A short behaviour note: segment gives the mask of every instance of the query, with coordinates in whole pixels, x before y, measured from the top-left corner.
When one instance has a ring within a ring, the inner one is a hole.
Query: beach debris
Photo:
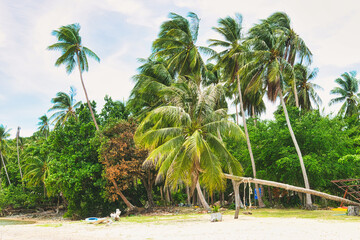
[[[88,217],[90,218],[86,218],[85,220],[87,223],[96,224],[108,224],[108,225],[112,223],[112,220],[108,218],[104,218]]]
[[[119,221],[120,219],[120,217],[121,211],[118,209],[117,208],[115,213],[111,213],[110,216],[113,220],[114,218],[114,221]]]
[[[246,211],[248,212],[243,212],[244,215],[252,215],[252,212]]]

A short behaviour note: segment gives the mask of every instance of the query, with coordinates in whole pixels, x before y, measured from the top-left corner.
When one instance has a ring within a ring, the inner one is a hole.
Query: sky
[[[320,109],[327,114],[334,113],[339,109],[339,105],[328,107],[331,97],[330,90],[337,86],[334,81],[343,73],[355,70],[360,72],[360,27],[360,3],[356,0],[298,0],[254,0],[250,1],[234,0],[135,0],[46,0],[0,0],[0,123],[11,129],[11,137],[15,137],[17,126],[21,127],[21,136],[31,136],[37,128],[38,118],[44,114],[51,115],[47,112],[51,105],[51,100],[59,91],[68,92],[73,85],[77,90],[76,100],[86,102],[77,70],[68,76],[64,67],[55,67],[54,64],[61,52],[46,51],[46,47],[56,42],[55,36],[50,35],[52,31],[64,25],[80,23],[83,44],[95,52],[101,59],[100,63],[90,60],[89,65],[89,72],[84,73],[84,79],[90,99],[98,103],[97,110],[101,109],[106,94],[117,100],[126,101],[134,84],[132,78],[140,64],[137,58],[146,58],[150,55],[152,42],[157,36],[161,23],[166,20],[169,13],[174,12],[184,16],[189,12],[195,12],[201,20],[197,45],[208,46],[208,38],[220,38],[211,28],[217,25],[217,19],[233,15],[237,12],[243,15],[244,34],[252,26],[277,11],[285,12],[290,16],[293,29],[303,38],[313,54],[312,68],[319,67],[319,73],[314,82],[324,89],[318,92],[323,102]],[[261,117],[271,119],[276,104],[267,103],[267,113]]]

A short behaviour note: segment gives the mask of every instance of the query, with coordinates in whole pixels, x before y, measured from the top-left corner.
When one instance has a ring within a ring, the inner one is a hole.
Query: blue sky
[[[339,106],[328,107],[328,103],[331,98],[329,91],[335,87],[334,79],[346,71],[356,70],[360,73],[360,53],[359,38],[360,8],[357,0],[333,1],[314,0],[290,1],[280,0],[272,1],[264,0],[242,1],[223,0],[219,1],[205,0],[177,0],[173,1],[157,0],[148,1],[114,0],[47,0],[24,0],[20,1],[0,0],[0,123],[12,129],[11,133],[13,138],[18,125],[22,128],[21,136],[29,136],[36,130],[39,117],[46,113],[51,106],[50,100],[59,91],[69,92],[70,85],[77,88],[77,100],[85,101],[77,71],[68,76],[63,67],[55,68],[54,63],[60,53],[47,51],[46,47],[55,42],[55,38],[51,35],[51,31],[67,24],[80,23],[82,28],[80,32],[84,45],[96,52],[101,59],[101,63],[90,62],[90,71],[83,75],[90,99],[98,101],[98,110],[103,106],[103,99],[106,94],[117,100],[126,100],[133,85],[131,78],[139,64],[136,59],[149,57],[152,42],[156,37],[161,23],[166,19],[169,12],[185,15],[190,11],[197,13],[201,19],[198,45],[207,45],[207,39],[218,37],[210,27],[216,26],[217,19],[238,12],[242,14],[245,31],[254,24],[276,11],[284,11],[291,17],[293,29],[304,39],[314,55],[313,67],[319,67],[319,74],[314,82],[325,89],[318,92],[323,101],[322,107],[327,114],[337,110]],[[268,104],[268,111],[264,118],[271,118],[276,105]]]

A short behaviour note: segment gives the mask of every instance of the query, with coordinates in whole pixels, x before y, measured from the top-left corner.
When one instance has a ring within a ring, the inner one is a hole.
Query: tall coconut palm
[[[50,131],[50,120],[47,116],[46,114],[42,116],[38,119],[40,120],[37,125],[39,126],[38,129],[38,130],[41,134],[45,135],[45,137],[46,139]]]
[[[249,136],[246,122],[244,106],[240,79],[239,74],[239,70],[242,64],[243,60],[241,55],[245,55],[247,52],[245,48],[242,43],[243,39],[241,34],[242,26],[242,17],[240,14],[236,14],[236,18],[228,17],[218,20],[219,27],[214,27],[213,29],[220,34],[221,34],[224,40],[210,39],[210,47],[215,47],[219,46],[225,48],[219,55],[219,65],[223,67],[224,71],[228,78],[229,82],[233,82],[236,77],[237,81],[237,85],[238,95],[240,103],[240,111],[242,116],[244,129],[248,148],[252,166],[253,174],[254,178],[256,178],[256,167]],[[259,199],[259,206],[264,208],[265,204],[264,206],[261,196]],[[260,192],[256,183],[256,188],[257,192]]]
[[[65,65],[67,73],[70,74],[73,70],[77,63],[78,67],[81,81],[87,102],[89,108],[95,125],[96,129],[99,130],[88,96],[83,79],[82,72],[84,71],[88,71],[88,62],[87,57],[91,57],[100,63],[100,58],[92,51],[86,47],[82,45],[81,38],[79,34],[80,28],[80,24],[70,24],[72,25],[63,26],[58,29],[53,31],[52,34],[56,37],[58,42],[48,47],[48,50],[57,50],[62,52],[62,54],[55,63],[55,66]]]
[[[293,69],[290,63],[283,58],[283,53],[286,47],[286,39],[274,29],[268,20],[262,20],[262,23],[256,25],[250,29],[248,43],[251,44],[254,52],[254,61],[251,62],[245,65],[241,71],[243,71],[251,74],[252,78],[248,88],[251,90],[264,86],[267,88],[267,94],[270,101],[275,102],[278,96],[282,105],[288,128],[298,155],[304,180],[305,188],[310,189],[309,183],[301,151],[291,126],[283,95],[283,89],[286,84],[291,85],[294,78],[293,73]],[[312,208],[312,202],[310,194],[306,194],[306,202],[307,208]]]
[[[51,102],[54,104],[48,111],[57,111],[50,117],[56,125],[62,125],[71,117],[77,118],[75,110],[77,108],[80,106],[81,102],[76,102],[75,98],[76,92],[76,90],[72,87],[71,86],[70,90],[69,94],[68,94],[64,92],[59,92],[57,93],[55,98],[52,98]]]
[[[4,154],[3,156],[4,151],[6,148],[7,147],[6,140],[10,135],[9,132],[11,129],[6,129],[6,126],[5,126],[1,124],[0,127],[0,155],[2,163],[2,165],[4,168],[7,178],[9,185],[11,185],[11,183],[7,170],[6,165],[4,159]],[[0,177],[0,186],[1,184],[1,175]],[[0,169],[1,171],[1,167]]]
[[[318,72],[318,67],[312,70],[308,67],[299,63],[294,66],[294,71],[296,84],[296,88],[298,93],[298,99],[299,107],[304,110],[307,111],[314,109],[313,104],[318,108],[322,102],[320,96],[316,92],[317,89],[322,89],[320,86],[314,83],[310,82],[312,80],[316,77]],[[290,88],[285,95],[285,100],[287,105],[295,105],[295,99],[294,92]]]
[[[200,186],[201,181],[211,193],[214,189],[223,189],[224,183],[222,176],[222,161],[226,162],[233,174],[238,175],[242,175],[242,169],[240,164],[228,151],[218,134],[222,136],[230,135],[236,138],[243,136],[241,129],[235,124],[226,120],[226,111],[223,109],[217,109],[218,103],[222,93],[222,89],[221,85],[212,85],[204,89],[197,85],[196,80],[190,79],[184,80],[169,87],[163,90],[164,94],[170,96],[169,101],[169,105],[157,108],[148,114],[148,115],[140,124],[135,135],[136,142],[147,148],[152,150],[145,162],[151,162],[157,166],[158,170],[158,178],[166,177],[166,184],[175,187],[179,182],[183,182],[195,189],[195,186],[203,207],[210,209],[202,193]]]
[[[203,47],[198,47],[195,45],[197,40],[200,20],[195,13],[190,12],[188,15],[189,20],[177,14],[171,12],[169,15],[170,20],[163,23],[160,28],[160,32],[157,39],[153,43],[153,55],[166,61],[166,66],[170,71],[184,76],[189,75],[199,76],[204,73],[204,63],[200,54],[199,49],[207,50]],[[199,80],[197,84],[200,84]]]
[[[280,31],[283,35],[281,36],[285,38],[285,49],[283,57],[293,66],[297,57],[303,62],[303,60],[308,61],[306,62],[311,63],[312,58],[312,54],[310,50],[306,45],[304,41],[294,30],[291,26],[291,21],[289,17],[286,13],[282,12],[276,12],[270,16],[267,20],[276,30],[276,31]],[[300,108],[298,95],[296,85],[297,87],[296,78],[292,86],[295,102],[296,107]]]
[[[359,113],[360,94],[359,91],[359,82],[360,80],[356,78],[356,71],[349,72],[351,73],[346,72],[341,75],[342,76],[334,81],[340,86],[332,89],[330,93],[336,95],[341,95],[331,100],[329,105],[332,105],[336,103],[343,103],[340,109],[338,114],[342,116],[346,116],[348,117]]]

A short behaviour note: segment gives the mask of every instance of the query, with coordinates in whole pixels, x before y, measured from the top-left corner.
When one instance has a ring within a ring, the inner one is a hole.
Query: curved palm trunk
[[[244,110],[242,97],[241,88],[240,82],[239,75],[237,75],[237,81],[239,96],[240,104],[240,108],[242,116],[244,127],[244,129],[246,137],[248,149],[249,152],[252,165],[253,175],[255,179],[256,177],[256,168],[254,159],[253,155],[250,141],[246,123],[245,114]],[[258,194],[259,195],[258,199],[259,205],[259,207],[265,207],[265,206],[262,200],[262,197]],[[257,193],[259,193],[259,186],[258,188],[258,184],[255,184],[255,188]]]
[[[287,110],[283,97],[282,92],[282,90],[280,90],[279,93],[280,99],[283,109],[288,127],[291,137],[296,149],[299,159],[302,172],[306,189],[310,189],[310,187],[307,175],[306,170],[302,156],[302,154],[298,144],[294,133],[291,126]],[[306,196],[306,208],[311,208],[312,206],[312,202],[310,194],[307,193]]]
[[[206,200],[203,194],[200,186],[199,181],[197,181],[196,186],[197,191],[198,195],[199,198],[202,205],[205,209],[209,211],[210,209],[211,211],[210,207],[206,201]]]
[[[89,101],[86,89],[83,81],[82,72],[80,66],[80,59],[78,53],[76,53],[77,57],[78,66],[81,80],[82,86],[86,97],[87,103],[91,113],[93,119],[94,125],[95,123],[96,130],[99,130],[99,128],[94,115],[91,105]]]
[[[17,136],[17,153],[18,163],[21,179],[23,187],[24,185],[23,180],[23,176],[20,163],[19,150],[19,141],[20,127],[18,127]]]
[[[3,166],[4,166],[5,171],[8,181],[9,185],[11,185],[11,181],[10,181],[6,166],[5,164],[1,150],[0,149],[0,154]]]
[[[321,192],[315,190],[302,188],[302,187],[293,186],[288,184],[281,183],[267,180],[257,179],[245,177],[241,177],[227,174],[223,174],[226,179],[232,179],[238,182],[239,183],[249,183],[247,182],[254,183],[281,188],[288,190],[315,195],[327,199],[331,200],[345,203],[351,205],[355,205],[360,206],[360,202],[356,202],[340,197]]]
[[[113,179],[111,180],[115,188],[116,192],[121,198],[124,202],[130,211],[131,210],[132,210],[136,208],[135,206],[131,204],[123,194],[118,187],[118,186],[115,180]]]

